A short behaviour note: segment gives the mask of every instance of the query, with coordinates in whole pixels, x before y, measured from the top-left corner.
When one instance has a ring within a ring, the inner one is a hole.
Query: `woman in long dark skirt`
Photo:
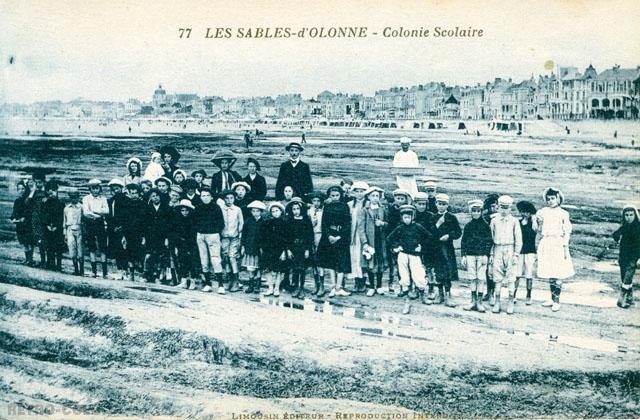
[[[329,297],[340,296],[349,296],[350,292],[344,290],[344,275],[351,272],[350,244],[351,224],[351,216],[349,208],[347,204],[343,202],[344,191],[341,187],[336,185],[331,187],[326,191],[329,198],[329,202],[325,204],[321,223],[322,227],[322,236],[318,248],[318,264],[327,270],[334,286],[330,292]]]

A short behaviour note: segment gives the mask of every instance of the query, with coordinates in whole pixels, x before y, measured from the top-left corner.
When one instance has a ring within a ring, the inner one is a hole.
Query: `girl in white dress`
[[[562,192],[554,188],[547,188],[542,195],[547,205],[536,213],[536,218],[541,239],[538,248],[538,267],[537,274],[539,278],[549,279],[551,295],[551,300],[542,304],[546,307],[551,307],[553,311],[558,311],[560,307],[559,301],[563,280],[572,277],[575,273],[569,250],[569,244],[572,227],[568,212],[560,207],[564,199]]]

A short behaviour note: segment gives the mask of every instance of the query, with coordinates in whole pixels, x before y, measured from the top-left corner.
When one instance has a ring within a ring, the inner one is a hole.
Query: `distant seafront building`
[[[640,104],[640,68],[621,68],[618,64],[600,73],[590,64],[581,72],[577,67],[559,66],[552,72],[518,82],[511,79],[499,78],[472,86],[448,86],[444,83],[431,81],[409,87],[397,86],[375,91],[373,96],[325,91],[321,92],[314,98],[304,99],[300,93],[285,93],[275,97],[267,96],[225,98],[213,95],[201,97],[194,93],[168,93],[160,83],[154,91],[149,103],[131,97],[126,103],[90,101],[80,98],[64,103],[60,101],[37,102],[28,105],[14,104],[0,104],[0,115],[113,119],[122,117],[171,115],[229,119],[277,119],[281,118],[307,120],[321,119],[348,120],[366,119],[373,120],[416,120],[423,124],[429,120],[522,120],[545,119],[568,120],[593,119],[638,119]]]

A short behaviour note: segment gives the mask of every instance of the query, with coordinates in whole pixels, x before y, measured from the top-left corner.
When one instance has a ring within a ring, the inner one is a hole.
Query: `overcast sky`
[[[0,102],[26,102],[55,99],[68,100],[78,97],[100,100],[124,100],[133,97],[148,101],[159,82],[171,93],[196,93],[200,95],[251,96],[298,92],[308,98],[324,90],[366,94],[395,85],[406,86],[433,81],[443,81],[449,84],[473,84],[499,77],[522,79],[545,72],[544,64],[548,59],[557,64],[578,66],[581,71],[591,62],[599,72],[617,63],[625,67],[640,66],[640,1],[484,1],[482,7],[459,1],[253,1],[48,1],[0,0],[0,55],[2,62],[0,85]],[[369,34],[376,31],[379,35],[360,39],[204,39],[206,28],[225,27],[274,27],[367,26]],[[417,39],[384,39],[380,34],[385,26],[412,28],[456,27],[484,29],[483,38],[436,39],[432,37]],[[179,27],[193,27],[190,39],[179,39]]]

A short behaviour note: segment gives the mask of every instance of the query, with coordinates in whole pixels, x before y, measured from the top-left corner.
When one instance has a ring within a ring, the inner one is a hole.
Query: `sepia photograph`
[[[632,0],[528,0],[295,1],[289,0],[0,1],[0,418],[172,418],[251,420],[321,419],[326,420],[530,418],[632,419],[640,417],[640,302],[640,193],[640,3]]]

